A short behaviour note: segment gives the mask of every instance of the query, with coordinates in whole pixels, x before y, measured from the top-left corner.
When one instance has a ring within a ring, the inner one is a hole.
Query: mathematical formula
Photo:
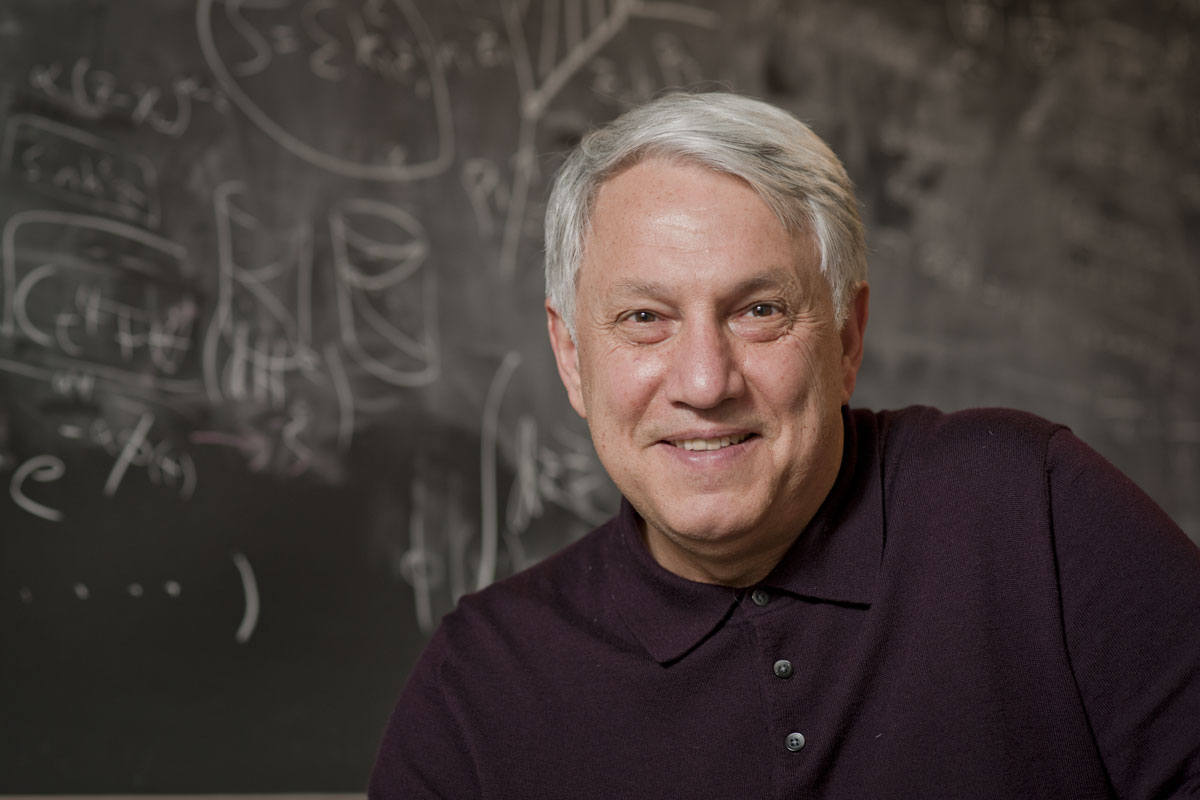
[[[429,631],[452,599],[533,562],[540,550],[528,536],[551,507],[589,526],[607,517],[612,491],[584,435],[545,429],[531,410],[506,406],[513,381],[532,381],[517,350],[506,350],[485,375],[458,366],[472,355],[448,351],[445,330],[465,322],[454,313],[465,276],[477,273],[479,285],[508,286],[540,265],[525,254],[537,240],[538,131],[568,86],[588,87],[614,109],[646,98],[662,87],[700,81],[705,71],[683,32],[718,30],[718,14],[692,4],[641,0],[461,3],[469,13],[454,25],[415,0],[198,0],[194,15],[196,59],[177,74],[140,70],[97,54],[31,59],[22,90],[39,103],[0,115],[0,179],[17,200],[0,224],[0,375],[31,392],[45,410],[37,449],[2,452],[9,500],[21,530],[80,525],[71,498],[88,496],[116,504],[147,492],[186,508],[207,480],[199,465],[220,454],[254,477],[342,482],[358,435],[400,409],[419,406],[421,393],[451,385],[473,407],[465,424],[479,436],[478,483],[451,471],[417,478],[402,492],[407,521],[397,532],[396,575],[412,589],[419,626]],[[284,208],[245,168],[217,163],[178,163],[166,142],[186,147],[218,130],[257,130],[272,150],[325,187],[323,196]],[[428,225],[430,212],[407,187],[436,184],[462,199],[464,235],[480,238],[485,256],[476,265],[447,264],[445,233]],[[492,122],[509,155],[473,148],[460,127],[472,82],[484,79],[513,88],[512,101]],[[248,560],[236,556],[248,610],[237,640],[249,639],[259,602]],[[639,23],[654,30],[631,59],[613,59],[605,50]],[[393,126],[362,125],[360,114],[374,106],[403,110]],[[157,591],[142,581],[125,585],[125,595],[142,599]],[[22,603],[35,602],[40,593],[27,585],[16,592]],[[96,598],[97,587],[79,582],[78,599]],[[480,510],[469,515],[442,509],[464,503]]]

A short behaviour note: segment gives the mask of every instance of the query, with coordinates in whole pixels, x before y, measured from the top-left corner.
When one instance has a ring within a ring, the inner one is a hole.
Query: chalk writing
[[[153,422],[153,416],[145,413],[139,420],[135,428],[127,437],[105,482],[104,491],[105,496],[111,497],[116,493],[127,469],[135,457],[146,445],[146,436]]]
[[[194,492],[197,481],[195,465],[189,453],[179,447],[172,437],[166,436],[156,441],[151,437],[155,420],[154,415],[141,411],[132,427],[113,426],[104,417],[98,417],[83,425],[68,423],[58,424],[57,433],[64,439],[85,443],[100,448],[114,459],[103,488],[104,497],[114,497],[130,468],[144,470],[151,484],[176,491],[181,499],[188,500]]]
[[[457,476],[431,475],[414,478],[410,487],[410,512],[407,524],[408,545],[398,556],[396,563],[399,574],[412,588],[416,621],[423,632],[431,634],[443,612],[454,605],[461,596],[479,584],[471,579],[478,574],[478,561],[472,558],[472,542],[476,541],[475,530],[460,510],[463,500],[463,487]],[[446,484],[435,488],[430,484],[434,481]]]
[[[96,380],[94,375],[85,372],[73,370],[60,370],[50,374],[49,383],[51,390],[61,396],[86,401],[90,401],[95,395]]]
[[[439,175],[451,166],[454,150],[453,121],[442,62],[436,57],[433,39],[417,6],[410,0],[382,3],[372,0],[346,4],[327,0],[199,0],[197,14],[199,39],[206,60],[223,88],[247,117],[289,152],[331,173],[374,181],[408,181]],[[360,125],[355,111],[365,106],[404,108],[406,119],[391,126],[393,138],[378,139]],[[307,102],[292,107],[274,102],[281,74],[291,87],[303,87]],[[345,121],[341,135],[329,136],[328,125]],[[356,92],[344,92],[344,82],[354,77]],[[305,110],[317,104],[327,112],[316,116]]]
[[[399,208],[376,201],[363,199],[345,202],[331,213],[330,226],[337,279],[337,296],[342,343],[355,362],[377,378],[397,386],[421,386],[434,382],[441,367],[437,331],[435,274],[428,263],[429,245],[423,227],[413,216]]]
[[[512,63],[512,53],[499,26],[491,20],[475,17],[470,24],[470,42],[464,42],[448,39],[437,42],[435,57],[445,70],[453,70],[466,75],[472,75],[482,71],[491,71],[510,67]]]
[[[214,196],[218,251],[218,292],[204,340],[202,359],[207,394],[212,402],[230,401],[240,406],[239,420],[229,428],[195,432],[190,441],[200,445],[233,447],[243,453],[252,471],[275,470],[292,476],[313,470],[333,477],[340,469],[323,447],[331,440],[340,452],[348,449],[354,428],[355,398],[338,348],[328,344],[319,351],[313,347],[312,226],[304,222],[280,229],[268,228],[250,211],[251,201],[242,182],[232,181],[220,186]],[[382,349],[376,340],[363,341],[356,326],[363,292],[370,293],[376,286],[355,287],[355,266],[349,262],[351,247],[335,243],[335,259],[341,254],[339,278],[347,299],[341,308],[343,338],[349,352],[394,382],[404,383],[390,357],[395,335]]]
[[[410,547],[401,560],[401,574],[413,588],[416,618],[422,631],[431,631],[435,624],[432,602],[433,588],[444,579],[443,561],[431,548],[426,536],[427,497],[426,484],[419,478],[413,482],[411,489],[412,508],[408,528]]]
[[[28,183],[44,188],[49,194],[80,204],[93,211],[110,213],[155,228],[159,220],[159,203],[156,171],[148,159],[138,154],[127,153],[113,143],[79,129],[29,114],[16,114],[9,117],[0,149],[0,166]]]
[[[252,566],[247,558],[239,552],[233,552],[231,557],[240,579],[244,598],[244,612],[234,636],[236,642],[243,644],[249,641],[256,628],[260,611],[260,603],[256,577]]]
[[[470,158],[463,163],[460,175],[462,185],[467,194],[480,233],[487,237],[492,236],[497,226],[497,217],[506,213],[511,201],[511,190],[507,183],[502,180],[501,171],[495,163],[485,158]]]
[[[114,73],[94,67],[88,58],[80,58],[69,66],[56,62],[36,66],[29,72],[29,86],[84,119],[97,119],[122,116],[138,127],[145,126],[158,133],[173,138],[182,137],[190,127],[195,103],[208,103],[219,111],[224,110],[227,102],[222,94],[203,84],[198,78],[190,76],[175,78],[167,88],[139,83],[125,87]],[[173,106],[164,111],[164,102]]]
[[[480,440],[481,480],[481,554],[476,589],[480,589],[494,582],[499,542],[498,494],[497,463],[500,407],[508,384],[521,361],[521,355],[513,350],[505,355],[489,386],[485,401]]]
[[[272,409],[282,407],[286,399],[285,377],[290,372],[316,370],[318,358],[310,347],[311,233],[305,225],[282,231],[267,230],[247,208],[244,183],[231,181],[219,187],[214,197],[218,244],[218,290],[216,304],[205,337],[203,352],[204,371],[209,398],[252,399]]]
[[[506,354],[492,379],[486,396],[481,428],[481,529],[480,588],[493,580],[499,545],[503,543],[510,563],[518,569],[531,563],[520,535],[544,512],[544,503],[552,503],[590,525],[599,525],[609,514],[611,485],[586,437],[561,431],[554,442],[538,443],[537,422],[528,413],[520,414],[512,436],[510,451],[515,473],[502,521],[499,506],[498,461],[500,457],[500,411],[508,386],[521,363],[521,355],[515,351]]]
[[[564,432],[552,442],[538,444],[536,425],[529,414],[520,414],[515,432],[503,427],[501,418],[507,392],[523,360],[518,352],[510,351],[502,358],[488,384],[480,424],[479,524],[472,524],[462,510],[466,498],[460,475],[419,467],[420,476],[411,481],[406,547],[393,551],[392,562],[397,574],[412,588],[415,614],[421,630],[431,633],[442,613],[466,592],[485,588],[501,575],[528,567],[535,559],[522,537],[535,518],[544,512],[546,504],[554,504],[588,524],[599,524],[608,514],[612,489],[586,437]],[[508,508],[501,510],[501,475],[510,460],[517,476],[508,492]]]
[[[714,12],[681,3],[616,0],[608,4],[584,4],[584,0],[549,0],[541,4],[524,4],[505,0],[501,5],[505,26],[513,56],[513,66],[520,94],[519,126],[516,149],[513,158],[513,175],[498,263],[501,276],[511,277],[516,271],[519,244],[524,235],[529,196],[536,173],[536,132],[539,121],[568,82],[590,63],[611,82],[615,79],[615,66],[593,60],[635,17],[665,19],[715,29],[720,19]],[[697,73],[678,40],[669,37],[660,39],[656,52],[668,81]],[[537,41],[530,41],[525,32],[525,18],[541,10]],[[647,96],[654,90],[649,80],[639,81],[638,96]]]
[[[112,595],[107,593],[109,587],[86,583],[81,581],[75,581],[70,586],[70,593],[77,601],[86,601],[94,599],[106,599]],[[55,592],[42,592],[36,595],[32,587],[24,586],[18,590],[18,596],[23,604],[28,605],[33,604],[38,597],[52,597]],[[148,598],[148,592],[146,586],[139,582],[134,582],[124,586],[123,592],[134,600],[142,600]],[[173,599],[178,598],[182,593],[182,586],[177,581],[169,580],[163,582],[159,590],[163,596]]]
[[[698,61],[687,49],[679,37],[670,33],[660,33],[653,38],[653,64],[636,55],[618,60],[597,56],[588,63],[591,87],[599,95],[608,99],[622,107],[630,107],[649,100],[662,86],[685,87],[696,85],[704,75]]]
[[[150,385],[165,391],[194,393],[201,387],[196,379],[182,374],[185,360],[192,350],[192,331],[196,316],[196,300],[180,283],[187,252],[179,245],[123,223],[91,216],[52,211],[25,211],[11,216],[4,227],[0,250],[3,272],[4,302],[0,312],[0,336],[19,336],[76,367],[117,383]]]
[[[519,533],[527,529],[533,521],[544,513],[545,502],[553,503],[591,525],[600,525],[609,515],[608,493],[611,485],[594,453],[590,440],[561,430],[553,443],[539,443],[537,422],[531,415],[523,414],[518,420],[515,433],[514,454],[516,477],[510,491],[505,515],[509,530]]]
[[[10,479],[9,486],[10,495],[17,506],[23,510],[37,517],[53,522],[61,522],[64,517],[63,512],[33,499],[26,494],[25,487],[26,482],[31,480],[38,483],[48,483],[60,480],[65,472],[65,465],[60,458],[50,455],[38,455],[19,465]]]
[[[254,473],[268,472],[294,477],[310,472],[315,472],[331,479],[336,478],[340,470],[336,463],[325,456],[319,443],[323,438],[311,407],[303,397],[290,401],[286,409],[265,413],[245,422],[239,423],[236,431],[216,430],[198,430],[190,432],[188,439],[192,444],[225,447],[239,451],[245,459],[247,467]]]

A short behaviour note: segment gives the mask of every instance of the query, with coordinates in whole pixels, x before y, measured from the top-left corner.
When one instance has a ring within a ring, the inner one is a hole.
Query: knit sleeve
[[[368,794],[369,800],[470,800],[481,796],[476,777],[476,771],[458,720],[445,696],[440,674],[446,646],[443,627],[431,640],[408,679],[388,722],[370,779]]]
[[[1115,792],[1119,798],[1200,797],[1200,551],[1170,518],[1136,485],[1067,430],[1059,430],[1050,441],[1046,460],[1066,645],[1095,739]]]

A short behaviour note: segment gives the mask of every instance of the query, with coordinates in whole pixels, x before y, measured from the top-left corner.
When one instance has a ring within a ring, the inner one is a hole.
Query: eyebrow
[[[793,282],[795,278],[787,268],[775,268],[743,280],[731,287],[730,294],[737,295],[779,288]],[[670,293],[666,285],[658,282],[629,281],[615,284],[612,293],[624,297],[628,296],[643,297],[659,300],[666,300]]]

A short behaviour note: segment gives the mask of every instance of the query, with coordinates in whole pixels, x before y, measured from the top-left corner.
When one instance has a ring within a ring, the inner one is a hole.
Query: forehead
[[[649,158],[622,169],[600,185],[592,204],[591,233],[607,224],[616,223],[623,227],[635,226],[639,223],[652,224],[660,220],[670,222],[669,217],[689,213],[699,221],[706,216],[715,223],[732,215],[739,215],[748,220],[778,220],[751,185],[739,177],[689,161],[677,159]]]
[[[602,184],[594,200],[578,284],[581,291],[589,284],[596,288],[670,278],[745,281],[747,270],[791,273],[797,277],[809,277],[820,260],[814,240],[806,234],[791,234],[750,184],[740,178],[689,162],[648,159],[625,169]]]

